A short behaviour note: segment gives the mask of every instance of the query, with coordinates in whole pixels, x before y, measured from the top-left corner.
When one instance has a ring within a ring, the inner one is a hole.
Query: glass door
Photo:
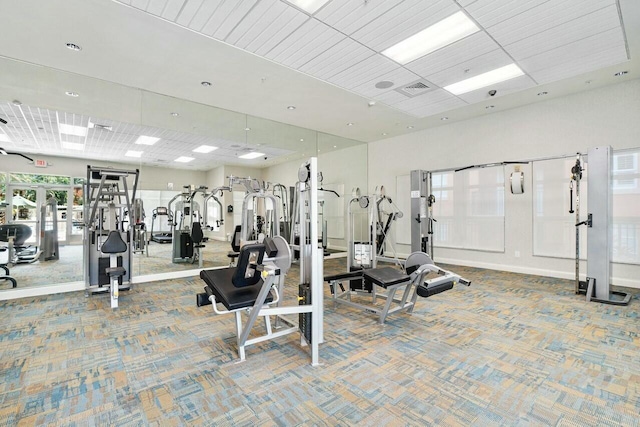
[[[29,227],[29,231],[25,232],[28,236],[24,243],[31,245],[39,245],[39,217],[40,207],[42,204],[44,196],[44,190],[40,187],[10,186],[8,193],[11,197],[10,206],[10,218],[9,222],[15,224],[22,224]]]

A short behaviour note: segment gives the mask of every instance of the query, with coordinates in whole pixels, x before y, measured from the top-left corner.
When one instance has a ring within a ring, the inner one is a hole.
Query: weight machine
[[[432,257],[434,256],[434,224],[436,221],[433,216],[433,206],[436,201],[435,197],[432,193],[432,173],[421,170],[413,170],[410,175],[411,189],[410,198],[411,196],[411,250],[426,252]]]
[[[206,282],[205,292],[197,295],[197,306],[212,304],[215,314],[234,313],[236,320],[237,343],[240,360],[245,360],[245,346],[299,332],[301,345],[311,347],[311,361],[313,366],[319,365],[319,345],[323,340],[322,258],[319,254],[317,220],[318,211],[317,196],[317,158],[312,158],[300,167],[296,189],[301,201],[299,216],[309,223],[309,235],[306,234],[306,227],[301,227],[301,254],[300,283],[298,291],[298,305],[283,306],[284,280],[292,259],[288,242],[281,236],[265,237],[261,243],[247,242],[240,248],[238,266],[224,269],[204,270],[199,275]],[[259,317],[264,317],[265,334],[248,338]],[[298,323],[286,316],[298,313]],[[248,313],[244,325],[242,312]],[[224,306],[224,310],[217,309],[218,302]]]
[[[40,213],[40,253],[39,257],[40,261],[59,260],[58,224],[57,219],[58,209],[57,200],[53,197],[49,197],[45,204],[41,206]]]
[[[571,169],[570,194],[570,208],[569,213],[575,213],[576,217],[575,229],[576,243],[575,271],[575,294],[585,294],[587,302],[592,301],[615,305],[628,305],[632,296],[624,292],[611,291],[610,286],[611,273],[610,275],[612,231],[611,223],[612,209],[612,148],[608,146],[590,148],[587,155],[588,169],[588,188],[587,193],[589,205],[586,221],[580,219],[580,183],[582,179],[583,165],[583,160],[580,152],[576,156],[576,162]],[[579,226],[587,226],[587,272],[585,281],[580,281],[580,273]],[[573,209],[574,183],[575,185],[575,210]]]
[[[202,243],[204,239],[202,231],[200,212],[200,206],[194,197],[200,192],[206,198],[207,186],[202,186],[196,187],[188,185],[183,187],[182,192],[171,199],[168,204],[168,210],[171,211],[172,204],[177,200],[172,216],[173,220],[172,225],[173,229],[172,244],[172,261],[175,263],[181,263],[185,262],[192,263],[197,259],[201,268],[202,262],[201,250],[204,246]]]
[[[203,203],[203,227],[206,228],[213,229],[214,227],[209,223],[208,208],[208,204],[211,199],[218,205],[219,209],[219,214],[220,216],[218,220],[216,220],[216,227],[221,227],[224,223],[223,206],[217,195],[223,196],[223,191],[231,191],[231,188],[227,186],[221,186],[213,189],[209,194],[205,196]]]
[[[163,206],[159,206],[152,211],[151,234],[150,240],[159,243],[172,243],[173,225],[173,216],[170,210]],[[157,219],[160,224],[160,217],[164,216],[168,217],[167,218],[167,223],[169,226],[170,230],[167,232],[162,231],[154,232],[154,226]]]
[[[143,200],[137,197],[133,202],[133,243],[132,253],[146,253],[147,258],[149,256],[148,249],[148,243],[146,230],[146,226],[144,222],[145,217],[145,213],[143,205]]]
[[[133,212],[131,200],[135,200],[140,170],[121,170],[88,166],[84,192],[84,207],[85,231],[83,240],[84,258],[87,265],[84,272],[87,297],[94,293],[110,292],[112,309],[118,307],[119,291],[132,289],[132,236]]]

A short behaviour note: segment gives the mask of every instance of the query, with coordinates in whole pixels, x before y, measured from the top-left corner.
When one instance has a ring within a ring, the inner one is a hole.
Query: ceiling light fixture
[[[385,132],[384,132],[380,135],[385,136],[389,135]]]
[[[444,121],[448,120],[449,118],[445,116],[446,117],[441,117],[441,120]]]
[[[0,133],[0,141],[3,142],[11,142],[7,134]]]
[[[455,95],[459,95],[492,85],[524,75],[524,72],[515,64],[509,64],[509,65],[472,77],[444,87],[445,90]]]
[[[286,109],[291,110],[295,110],[296,108],[295,106],[291,105],[286,107],[288,108]]]
[[[346,124],[348,125],[346,126],[352,126],[355,124],[350,122]]]
[[[293,5],[298,7],[308,13],[311,14],[315,13],[318,9],[328,2],[330,0],[285,0],[289,3]]]
[[[544,96],[548,94],[548,92],[547,91],[543,91],[538,93],[537,92],[537,96]]]
[[[211,146],[207,145],[202,145],[192,150],[193,152],[202,153],[209,153],[213,151],[218,149],[218,147]]]
[[[0,148],[0,155],[4,155],[5,156],[9,154],[2,148]]]
[[[628,74],[628,71],[624,70],[626,71],[621,71],[614,74],[614,76],[618,77],[621,76]]]
[[[78,93],[70,91],[66,91],[65,93],[67,96],[74,97],[78,97],[79,95]]]
[[[78,45],[73,43],[66,43],[66,47],[74,51],[78,51],[82,50],[81,46]]]
[[[16,99],[17,100],[13,100],[12,103],[13,105],[18,107],[22,105],[22,102]]]
[[[65,141],[61,141],[61,144],[62,148],[73,150],[84,150],[84,144],[80,143],[69,142]]]
[[[142,156],[143,152],[144,151],[140,151],[128,150],[125,154],[126,157],[132,157],[139,158]]]
[[[174,160],[175,162],[186,163],[190,162],[194,160],[195,160],[195,158],[183,156],[181,156]]]
[[[83,137],[87,136],[88,128],[79,126],[71,125],[62,123],[58,123],[58,128],[59,132],[63,134],[71,135]]]
[[[486,109],[492,109],[496,107],[493,105],[489,105],[484,108]]]
[[[207,87],[211,86],[213,84],[210,82],[206,81],[202,81],[201,84],[202,86]]]
[[[304,138],[300,138],[300,142],[304,142]]]
[[[381,52],[382,54],[403,65],[453,43],[480,30],[476,24],[463,12],[459,11],[404,40],[392,46]]]
[[[176,112],[171,112],[171,114],[170,112],[171,116],[175,117],[179,117],[180,114]]]
[[[334,145],[333,148],[337,148],[337,145]]]
[[[415,126],[410,125],[405,128],[409,129],[413,129],[414,127]]]
[[[154,145],[157,141],[161,140],[159,139],[161,138],[142,135],[140,136],[139,136],[135,142],[135,144],[144,145]]]
[[[239,158],[246,159],[254,159],[258,157],[266,155],[264,154],[266,153],[255,152],[252,152],[239,156]]]

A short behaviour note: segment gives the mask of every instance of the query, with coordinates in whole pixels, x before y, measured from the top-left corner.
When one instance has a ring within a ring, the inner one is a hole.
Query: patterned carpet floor
[[[195,295],[204,285],[198,278],[141,284],[120,296],[120,309],[111,311],[107,294],[86,298],[82,292],[0,302],[0,425],[107,425],[111,426],[184,425],[238,426],[345,425],[382,426],[410,425],[605,426],[640,426],[640,348],[639,289],[627,308],[584,302],[584,297],[574,295],[572,281],[450,266],[446,267],[474,281],[471,287],[460,286],[427,299],[419,299],[414,313],[394,313],[380,326],[373,315],[341,305],[334,307],[325,288],[325,341],[320,347],[322,366],[313,367],[296,334],[248,347],[246,361],[238,364],[233,316],[215,316],[210,306],[196,308]],[[325,274],[343,271],[345,259],[325,261]],[[293,267],[288,276],[287,295],[295,298],[297,271]]]

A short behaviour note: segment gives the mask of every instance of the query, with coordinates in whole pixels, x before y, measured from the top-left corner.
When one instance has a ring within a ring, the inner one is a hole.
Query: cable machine
[[[133,202],[133,250],[132,248],[133,253],[146,253],[147,258],[149,256],[148,249],[148,243],[147,239],[146,226],[144,222],[145,217],[145,213],[142,199],[136,198]]]
[[[112,309],[118,307],[119,290],[129,290],[132,285],[132,236],[133,212],[131,200],[135,199],[139,175],[139,170],[120,170],[88,166],[84,192],[84,207],[85,231],[83,240],[84,256],[86,264],[85,273],[86,296],[96,293],[110,292]]]
[[[172,213],[173,222],[172,251],[172,260],[175,264],[185,262],[194,263],[197,258],[200,264],[202,263],[201,256],[201,251],[203,238],[201,226],[200,206],[194,197],[200,192],[206,198],[207,186],[202,186],[196,187],[191,185],[183,186],[182,192],[171,199],[168,204],[168,210],[171,211],[172,204],[177,200],[175,205],[175,209]]]
[[[161,243],[172,243],[173,225],[173,216],[171,212],[167,207],[163,206],[159,206],[152,211],[152,220],[151,225],[150,240],[154,242]],[[160,231],[154,232],[154,228],[156,221],[156,219],[160,225],[161,217],[166,217],[166,221],[169,226],[169,231],[162,231],[161,226],[160,227]]]
[[[429,254],[433,259],[434,247],[434,223],[437,222],[433,217],[433,206],[435,203],[435,197],[432,193],[432,173],[421,170],[413,170],[410,175],[411,189],[411,248],[412,252],[421,251]]]
[[[590,148],[587,155],[587,160],[589,165],[587,194],[589,203],[586,221],[580,219],[580,181],[582,180],[583,162],[580,152],[576,156],[576,164],[571,168],[570,198],[571,202],[569,213],[576,213],[576,229],[575,290],[576,294],[586,294],[586,300],[615,305],[627,305],[630,301],[631,295],[621,292],[611,291],[610,286],[611,273],[610,275],[612,231],[611,223],[612,209],[612,148],[608,146]],[[587,272],[585,281],[580,281],[580,275],[579,226],[587,226]],[[573,195],[575,183],[575,211],[573,207]]]

